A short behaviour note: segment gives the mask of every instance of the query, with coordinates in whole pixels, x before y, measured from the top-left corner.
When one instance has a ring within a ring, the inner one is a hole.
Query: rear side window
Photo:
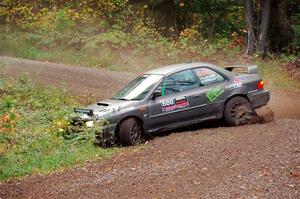
[[[162,96],[174,93],[190,90],[199,86],[197,82],[196,78],[191,70],[187,70],[185,71],[179,72],[172,75],[168,77],[162,82],[161,86]]]
[[[224,81],[224,79],[221,75],[214,71],[208,68],[198,68],[193,70],[198,77],[201,85],[208,85],[223,81]]]

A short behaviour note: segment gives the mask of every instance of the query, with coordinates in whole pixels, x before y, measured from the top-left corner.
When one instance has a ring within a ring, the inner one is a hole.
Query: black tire
[[[253,111],[249,102],[246,98],[238,96],[232,98],[226,103],[224,111],[224,117],[227,124],[231,126],[234,126],[246,124],[250,122],[252,117]]]
[[[131,118],[124,120],[120,125],[118,132],[118,134],[119,140],[122,146],[130,146],[138,144],[141,142],[142,134],[142,126],[140,122],[134,118]]]

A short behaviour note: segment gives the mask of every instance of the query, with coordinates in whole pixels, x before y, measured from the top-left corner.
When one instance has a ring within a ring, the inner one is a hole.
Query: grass
[[[109,156],[118,150],[116,148],[106,149],[95,146],[92,137],[88,135],[83,139],[66,139],[61,136],[61,124],[72,111],[73,107],[78,105],[62,88],[48,87],[40,85],[30,80],[26,75],[22,75],[17,79],[13,81],[1,81],[0,84],[0,180],[3,180],[14,177],[18,177],[34,173],[47,173],[59,169],[82,163],[86,161]]]
[[[270,59],[265,61],[265,60],[258,59],[253,62],[259,66],[259,72],[266,81],[267,79],[267,84],[270,89],[282,89],[299,92],[300,90],[300,82],[296,81],[289,77],[286,73],[282,68],[281,65],[284,64],[284,61],[280,59]]]
[[[43,132],[36,135],[32,134],[28,136],[23,136],[18,139],[18,145],[9,150],[2,155],[0,160],[1,164],[1,171],[0,180],[4,180],[8,178],[15,177],[23,176],[28,174],[37,173],[46,173],[63,168],[69,167],[73,165],[82,163],[86,160],[95,159],[101,157],[105,157],[111,155],[117,149],[103,149],[90,144],[78,145],[74,145],[67,143],[60,139],[56,137],[49,135]]]

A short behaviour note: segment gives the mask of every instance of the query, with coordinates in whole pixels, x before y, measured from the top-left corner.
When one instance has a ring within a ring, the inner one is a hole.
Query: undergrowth
[[[0,180],[4,180],[8,178],[22,176],[29,174],[42,172],[45,173],[64,168],[75,164],[82,163],[86,160],[89,160],[106,156],[112,154],[116,149],[106,149],[95,146],[94,141],[95,135],[87,134],[81,135],[81,139],[70,139],[63,136],[63,131],[62,127],[67,118],[73,110],[72,108],[78,104],[66,93],[63,88],[58,88],[40,85],[30,80],[27,75],[23,75],[13,81],[4,81],[1,76],[0,87]]]
[[[134,6],[128,4],[126,0],[119,1],[102,1],[98,3],[97,9],[88,4],[81,5],[80,10],[73,7],[63,6],[45,8],[27,9],[27,4],[19,4],[16,8],[2,13],[1,17],[7,21],[0,26],[0,54],[18,57],[94,67],[105,68],[110,70],[125,71],[140,73],[156,67],[175,63],[197,61],[206,61],[222,66],[233,64],[253,63],[259,65],[259,71],[267,81],[272,82],[273,87],[285,87],[298,88],[299,82],[292,82],[281,70],[281,64],[295,58],[300,54],[277,56],[270,56],[264,60],[255,56],[252,60],[245,56],[246,36],[237,31],[226,35],[216,35],[212,38],[207,38],[199,29],[202,22],[187,27],[181,30],[176,37],[169,37],[163,36],[161,31],[156,27],[154,19],[146,14],[146,8],[138,4]]]
[[[255,59],[253,63],[259,66],[258,69],[259,74],[266,80],[267,85],[268,89],[281,89],[290,91],[295,92],[300,92],[300,82],[296,80],[291,77],[283,70],[282,66],[289,61],[293,60],[296,58],[294,57],[288,57],[284,56],[280,58],[270,58],[266,60],[259,59]]]

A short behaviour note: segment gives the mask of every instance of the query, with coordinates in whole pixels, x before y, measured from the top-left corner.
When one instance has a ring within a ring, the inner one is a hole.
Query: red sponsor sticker
[[[162,111],[165,112],[173,111],[179,109],[184,108],[189,106],[189,104],[188,100],[186,96],[180,96],[182,97],[172,98],[174,99],[169,99],[162,101]]]

